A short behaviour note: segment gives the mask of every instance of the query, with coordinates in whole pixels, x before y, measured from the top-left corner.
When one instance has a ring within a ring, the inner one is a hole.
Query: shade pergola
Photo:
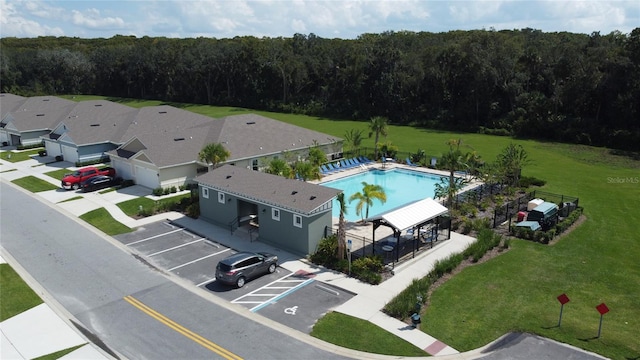
[[[391,210],[387,212],[370,217],[364,220],[364,221],[373,223],[373,240],[375,246],[375,230],[380,226],[385,226],[389,227],[393,230],[396,241],[396,257],[395,261],[399,260],[399,240],[401,232],[405,230],[412,229],[419,231],[421,227],[430,222],[434,219],[449,212],[447,208],[431,198],[426,198]]]

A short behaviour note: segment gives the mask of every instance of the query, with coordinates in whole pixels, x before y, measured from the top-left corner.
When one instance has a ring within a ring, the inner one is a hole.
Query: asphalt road
[[[135,359],[191,359],[212,358],[235,359],[342,359],[347,358],[333,352],[335,348],[308,338],[303,334],[283,327],[272,321],[272,327],[263,325],[271,320],[237,307],[225,308],[226,302],[201,289],[190,289],[131,254],[123,246],[76,219],[67,216],[45,203],[3,182],[0,185],[1,203],[0,238],[4,249],[71,315],[71,319],[96,343],[117,356]]]

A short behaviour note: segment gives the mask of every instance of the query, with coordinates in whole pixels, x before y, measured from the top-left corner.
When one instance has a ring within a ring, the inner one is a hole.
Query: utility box
[[[536,221],[540,223],[546,222],[551,219],[552,219],[557,215],[558,211],[558,206],[554,203],[547,202],[543,202],[543,203],[539,205],[529,212],[527,219],[529,221]]]
[[[527,211],[531,211],[535,208],[545,202],[544,201],[544,200],[537,198],[529,201],[527,207]]]

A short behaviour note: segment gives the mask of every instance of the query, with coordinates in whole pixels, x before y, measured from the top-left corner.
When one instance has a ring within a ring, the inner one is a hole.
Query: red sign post
[[[561,304],[560,314],[559,318],[558,327],[562,326],[561,325],[562,316],[563,312],[563,308],[564,304],[568,303],[570,300],[567,295],[563,293],[557,297],[558,300]]]
[[[609,312],[609,308],[607,307],[605,303],[602,303],[597,306],[596,307],[596,308],[600,314],[601,315],[600,318],[599,328],[597,338],[600,338],[602,326],[603,319],[603,315]]]

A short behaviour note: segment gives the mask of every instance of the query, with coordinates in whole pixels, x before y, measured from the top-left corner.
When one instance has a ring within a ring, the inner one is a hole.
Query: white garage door
[[[156,171],[152,170],[139,166],[135,166],[135,172],[136,170],[135,179],[136,184],[144,186],[153,189],[159,187],[159,181],[158,176]]]
[[[54,157],[62,154],[60,149],[60,145],[58,143],[47,141],[45,141],[45,148],[47,152],[47,155],[50,156]]]
[[[78,161],[78,156],[77,151],[75,147],[65,146],[63,144],[62,149],[62,154],[64,161],[74,163]]]
[[[111,161],[111,165],[116,171],[117,176],[122,178],[123,179],[133,179],[132,169],[132,165],[129,163],[123,160],[113,158]]]

